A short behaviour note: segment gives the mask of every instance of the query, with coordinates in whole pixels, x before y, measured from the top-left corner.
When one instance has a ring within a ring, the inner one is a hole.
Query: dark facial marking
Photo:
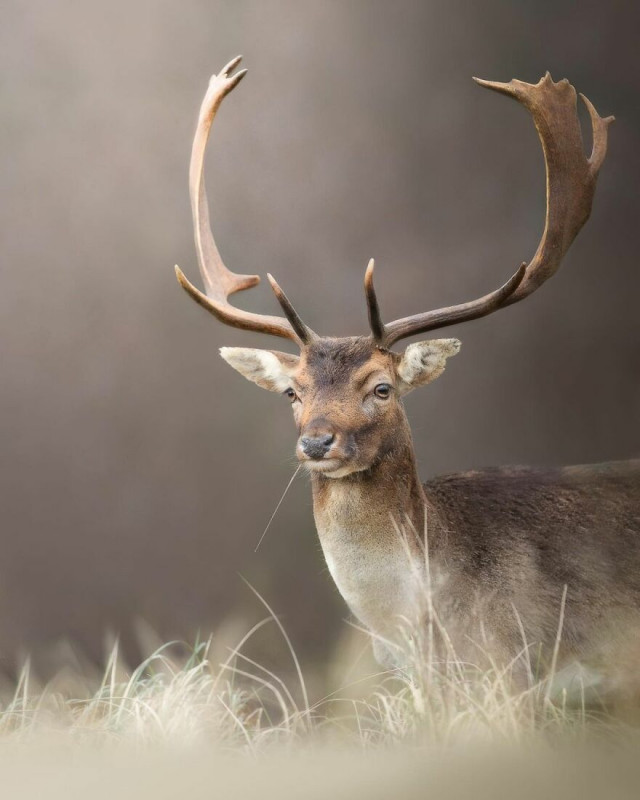
[[[318,389],[326,388],[330,386],[335,387],[348,383],[354,371],[367,362],[375,351],[375,346],[370,339],[363,337],[351,337],[340,339],[320,339],[311,343],[306,350],[306,364],[312,381]]]

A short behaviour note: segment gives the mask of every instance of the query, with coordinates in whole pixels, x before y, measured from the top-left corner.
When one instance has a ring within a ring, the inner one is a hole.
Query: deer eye
[[[298,399],[298,397],[294,389],[290,387],[284,392],[285,396],[289,399],[291,403],[296,402],[294,401]]]
[[[374,392],[375,396],[381,399],[388,399],[391,393],[392,388],[390,384],[385,383],[381,383],[375,387]]]

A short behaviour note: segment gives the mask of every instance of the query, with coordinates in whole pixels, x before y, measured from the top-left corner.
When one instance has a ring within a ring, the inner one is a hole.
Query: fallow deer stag
[[[470,620],[482,617],[483,630],[497,657],[509,658],[521,648],[523,638],[548,653],[553,647],[564,596],[564,652],[571,657],[584,657],[609,623],[640,610],[640,460],[556,469],[502,468],[444,476],[422,485],[418,477],[410,430],[401,399],[405,394],[436,379],[461,346],[457,339],[437,339],[410,344],[401,355],[391,349],[401,339],[485,316],[528,297],[556,272],[567,250],[590,215],[597,177],[606,153],[609,118],[602,118],[583,95],[594,133],[591,157],[584,154],[574,88],[565,79],[555,84],[548,73],[535,86],[514,79],[508,84],[477,80],[480,85],[514,98],[531,113],[543,147],[547,180],[546,225],[532,261],[523,264],[503,286],[479,299],[383,323],[373,283],[374,263],[369,262],[364,281],[371,335],[340,338],[318,336],[305,324],[273,277],[268,277],[285,317],[244,312],[228,302],[231,294],[257,285],[259,277],[233,273],[224,265],[212,235],[203,176],[204,154],[213,119],[224,97],[239,84],[247,70],[233,73],[241,58],[237,58],[212,77],[199,114],[190,164],[190,190],[198,260],[206,294],[194,287],[176,266],[179,283],[196,301],[226,325],[292,340],[300,347],[300,356],[271,350],[222,347],[220,354],[234,369],[263,388],[282,394],[291,402],[298,433],[296,455],[311,475],[315,521],[328,568],[351,611],[372,632],[377,659],[385,664],[399,663],[395,644],[399,618],[423,624],[425,581],[431,586],[432,608],[448,631],[459,632],[453,643],[463,650]],[[424,567],[427,547],[429,571]]]

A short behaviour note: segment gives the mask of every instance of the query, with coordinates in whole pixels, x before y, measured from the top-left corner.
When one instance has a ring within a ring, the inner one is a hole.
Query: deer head
[[[461,346],[457,339],[437,339],[410,344],[401,355],[390,348],[404,338],[482,317],[527,297],[556,272],[569,247],[590,215],[597,176],[606,153],[607,128],[613,117],[602,119],[588,99],[581,95],[589,113],[593,130],[593,148],[589,159],[584,154],[574,88],[565,79],[555,84],[548,73],[535,85],[513,80],[507,84],[476,80],[481,85],[517,99],[531,114],[541,141],[546,165],[547,189],[546,220],[542,239],[530,263],[524,263],[502,287],[476,300],[383,323],[373,283],[374,263],[371,259],[365,274],[365,293],[371,332],[368,336],[333,338],[317,336],[302,320],[272,276],[267,276],[285,317],[266,316],[240,310],[228,302],[233,293],[256,286],[260,277],[232,273],[223,263],[212,235],[203,177],[204,155],[213,119],[224,97],[241,81],[247,70],[231,74],[240,61],[239,56],[212,78],[201,107],[191,156],[190,189],[197,255],[205,293],[193,286],[176,266],[177,279],[194,300],[227,325],[293,340],[301,348],[299,356],[272,350],[222,347],[221,355],[232,367],[261,387],[284,395],[291,402],[298,430],[297,456],[311,469],[337,479],[370,468],[393,449],[399,426],[406,424],[401,399],[404,394],[437,378],[444,370],[447,358],[456,354]]]

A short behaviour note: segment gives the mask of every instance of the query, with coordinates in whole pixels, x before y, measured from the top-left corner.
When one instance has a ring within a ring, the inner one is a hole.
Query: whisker
[[[254,552],[257,552],[261,543],[265,536],[282,503],[289,489],[300,470],[303,464],[298,464],[297,468],[288,483],[279,501],[266,526],[255,548]]]

